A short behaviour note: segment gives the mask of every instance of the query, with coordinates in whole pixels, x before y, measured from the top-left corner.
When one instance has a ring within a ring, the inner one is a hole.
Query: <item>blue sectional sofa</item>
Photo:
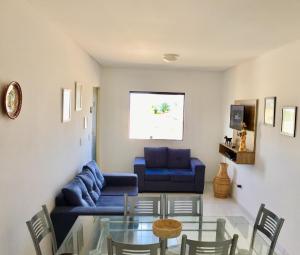
[[[138,184],[139,192],[193,192],[202,194],[204,188],[205,166],[199,159],[191,157],[191,153],[189,149],[173,149],[165,147],[159,147],[155,148],[149,147],[144,147],[144,157],[136,157],[134,163],[134,171],[138,176]]]
[[[103,174],[94,160],[83,166],[82,172],[76,175],[76,176],[73,180],[63,187],[62,191],[57,196],[55,200],[56,205],[54,209],[51,213],[51,217],[55,231],[58,244],[59,246],[62,242],[79,215],[122,215],[124,210],[124,193],[134,196],[138,194],[137,175],[132,173]]]

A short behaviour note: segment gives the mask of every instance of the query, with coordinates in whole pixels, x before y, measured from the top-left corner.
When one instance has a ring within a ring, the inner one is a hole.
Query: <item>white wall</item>
[[[4,114],[0,113],[0,194],[1,198],[0,221],[0,254],[35,254],[34,249],[25,222],[36,212],[41,209],[42,204],[47,204],[49,209],[52,209],[56,192],[79,170],[82,164],[91,159],[90,143],[87,138],[91,125],[84,131],[83,126],[83,116],[89,116],[89,107],[92,103],[92,85],[99,85],[99,66],[66,36],[41,17],[26,2],[10,0],[0,2],[0,30],[1,34],[0,45],[0,86],[1,92],[7,83],[13,80],[20,82],[23,92],[23,108],[17,120],[9,120]],[[72,88],[72,122],[61,124],[61,88]],[[81,81],[84,85],[83,111],[79,112],[74,112],[74,81]],[[84,144],[80,147],[79,138],[83,139]]]
[[[229,107],[235,99],[259,99],[258,131],[256,159],[256,164],[252,166],[246,166],[231,164],[231,173],[235,178],[235,182],[244,185],[242,189],[235,189],[234,195],[238,202],[250,212],[252,216],[255,216],[259,207],[260,203],[264,202],[270,208],[286,219],[280,236],[279,241],[289,252],[289,254],[299,254],[300,246],[299,240],[300,218],[300,207],[299,203],[300,191],[299,187],[300,173],[299,161],[300,155],[300,130],[298,129],[296,138],[291,138],[280,134],[281,116],[281,108],[285,105],[293,105],[300,106],[300,77],[299,73],[300,59],[300,41],[294,43],[270,52],[262,56],[255,60],[247,62],[229,70],[225,74],[225,81],[223,106],[224,112],[224,133],[231,136],[232,132],[229,129]],[[276,124],[275,128],[263,125],[264,97],[277,96]],[[300,123],[298,117],[298,128]]]
[[[167,146],[177,148],[190,148],[193,156],[199,157],[207,165],[206,180],[211,180],[215,174],[219,157],[217,151],[217,145],[220,140],[221,112],[221,99],[222,73],[212,72],[156,70],[138,69],[131,68],[127,69],[109,68],[102,69],[102,82],[100,102],[101,114],[100,137],[100,160],[102,168],[106,171],[133,171],[132,163],[135,156],[143,156],[143,148],[146,146]],[[129,139],[129,91],[133,90],[175,92],[185,92],[184,141],[143,140],[133,140]]]

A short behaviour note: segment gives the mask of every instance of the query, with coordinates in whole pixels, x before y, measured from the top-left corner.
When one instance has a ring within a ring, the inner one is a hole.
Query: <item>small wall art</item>
[[[296,135],[296,129],[297,111],[297,107],[295,106],[290,106],[288,107],[283,107],[282,110],[282,117],[281,130],[281,134],[292,137],[295,137]]]
[[[4,92],[4,100],[3,105],[4,103],[4,108],[5,112],[10,119],[16,119],[18,116],[21,110],[22,106],[22,91],[21,87],[18,82],[12,81],[14,82],[9,83]]]
[[[71,120],[71,90],[69,89],[63,89],[62,92],[62,111],[62,121],[63,123],[68,122]]]
[[[275,123],[276,107],[276,97],[266,97],[265,100],[264,117],[264,124],[267,125],[275,127]]]
[[[87,121],[87,117],[84,117],[84,129],[87,129],[87,124],[88,126]]]
[[[81,111],[82,109],[82,92],[83,88],[82,84],[81,84],[77,82],[75,82],[75,110],[77,111]]]

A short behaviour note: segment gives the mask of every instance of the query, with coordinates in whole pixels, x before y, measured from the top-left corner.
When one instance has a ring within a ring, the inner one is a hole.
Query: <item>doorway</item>
[[[93,87],[93,105],[91,110],[92,112],[92,147],[91,151],[92,155],[92,159],[96,161],[97,157],[97,128],[98,104],[99,88],[97,87]]]

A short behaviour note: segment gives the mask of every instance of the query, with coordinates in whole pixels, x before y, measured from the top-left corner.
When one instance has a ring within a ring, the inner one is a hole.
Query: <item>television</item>
[[[243,105],[231,105],[230,114],[230,128],[238,130],[240,130],[242,129],[242,125],[240,125],[244,122],[245,114],[245,106]]]

